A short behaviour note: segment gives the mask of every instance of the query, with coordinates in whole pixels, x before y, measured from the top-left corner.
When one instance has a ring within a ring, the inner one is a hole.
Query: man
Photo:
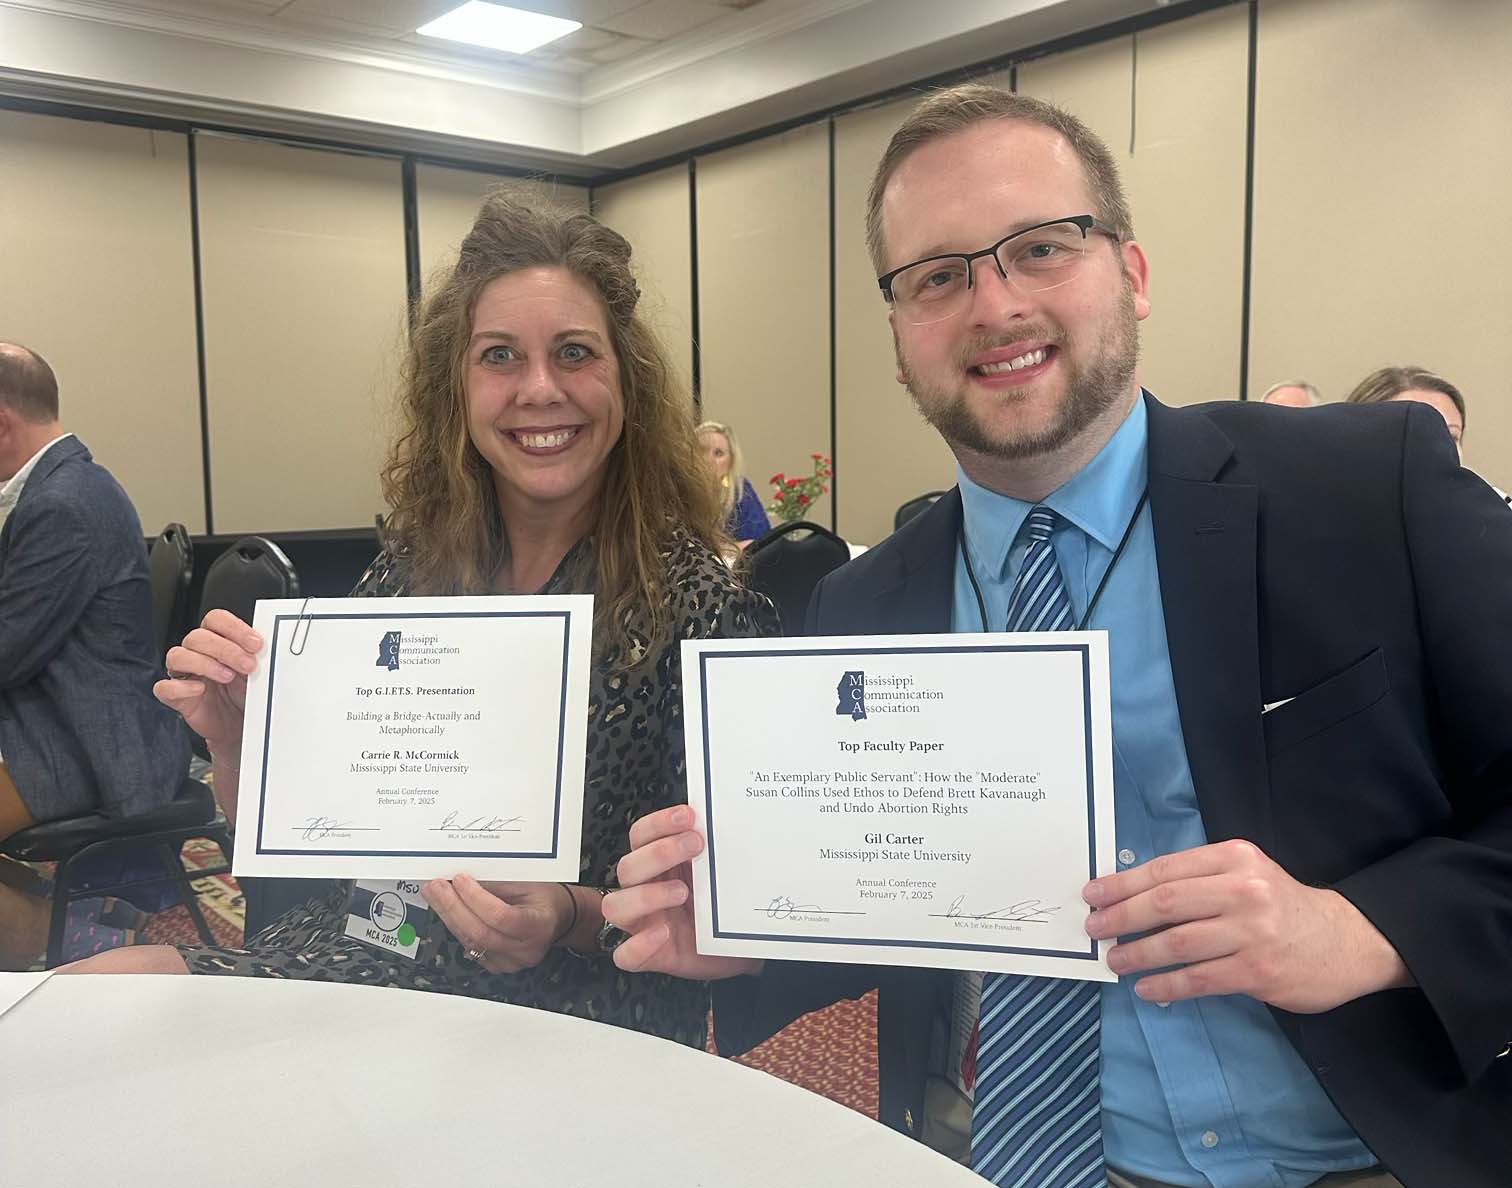
[[[1172,410],[1141,391],[1136,375],[1137,322],[1149,314],[1147,260],[1135,240],[1111,155],[1077,120],[1032,100],[973,85],[926,99],[892,139],[871,191],[868,241],[890,303],[901,380],[959,458],[960,488],[817,589],[808,628],[822,634],[1001,629],[1011,622],[1017,579],[1042,573],[1048,543],[1065,622],[1079,622],[1103,577],[1109,578],[1089,626],[1110,631],[1118,871],[1086,885],[1089,935],[1119,940],[1107,957],[1120,982],[1102,988],[1091,1012],[1045,1031],[1038,1002],[1085,984],[1020,978],[1009,1010],[984,987],[971,1161],[994,1183],[1022,1188],[1096,1184],[1254,1186],[1337,1184],[1485,1188],[1508,1183],[1512,1110],[1512,813],[1512,663],[1512,527],[1491,489],[1460,468],[1438,416],[1411,405],[1322,408],[1305,420],[1239,401]],[[877,987],[883,1120],[915,1134],[925,1127],[925,1078],[953,976],[941,973],[697,956],[682,865],[703,845],[684,806],[637,821],[604,917],[631,934],[616,950],[620,965],[714,979],[721,1046],[735,1051],[810,1009]],[[1068,1077],[1059,1056],[1092,1032],[1096,1049],[1085,1081]]]
[[[1291,380],[1272,385],[1262,394],[1260,402],[1288,407],[1307,408],[1314,407],[1322,403],[1321,395],[1316,387],[1310,383],[1300,380]]]
[[[123,489],[59,421],[58,388],[52,370],[39,355],[20,346],[0,342],[0,634],[0,840],[41,821],[94,812],[123,816],[148,810],[173,798],[188,767],[188,740],[177,716],[156,701],[151,691],[161,663],[152,644],[149,572],[141,525]],[[0,880],[0,967],[28,962],[45,948],[46,905]]]

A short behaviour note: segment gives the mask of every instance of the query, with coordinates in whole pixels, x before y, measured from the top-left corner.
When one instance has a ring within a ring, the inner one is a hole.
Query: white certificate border
[[[284,857],[396,858],[477,858],[557,860],[560,856],[560,830],[562,810],[571,643],[572,611],[566,610],[532,610],[353,612],[308,612],[275,615],[270,641],[261,767],[259,774],[256,855]],[[291,655],[301,623],[307,634],[314,622],[324,620],[448,620],[481,618],[562,619],[563,631],[561,689],[556,750],[557,762],[550,850],[516,851],[484,850],[380,850],[291,848],[278,850],[264,845],[264,834],[271,728],[281,625],[289,621],[295,625],[290,638]]]
[[[1098,941],[1089,938],[1086,952],[1010,945],[912,939],[849,938],[840,936],[724,931],[719,924],[719,901],[707,700],[707,674],[710,660],[761,657],[830,656],[896,656],[901,655],[1048,652],[1073,652],[1081,654],[1086,774],[1089,881],[1097,877],[1097,820],[1091,661],[1091,643],[1048,642],[1028,643],[910,646],[844,647],[701,651],[699,655],[699,690],[701,705],[701,740],[704,781],[704,822],[707,851],[711,939],[781,944],[798,943],[819,946],[855,946],[884,949],[978,952],[1103,964]]]

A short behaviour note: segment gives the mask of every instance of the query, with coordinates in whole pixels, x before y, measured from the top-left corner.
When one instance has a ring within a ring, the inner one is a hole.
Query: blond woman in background
[[[743,457],[736,436],[728,425],[710,420],[700,424],[697,429],[699,440],[712,472],[717,482],[726,531],[743,547],[771,530],[771,525],[760,499],[745,474]]]

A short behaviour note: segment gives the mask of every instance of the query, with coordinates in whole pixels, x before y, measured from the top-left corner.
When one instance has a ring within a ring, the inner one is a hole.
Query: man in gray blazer
[[[172,799],[188,769],[189,743],[180,719],[151,695],[163,663],[153,646],[150,580],[143,533],[134,508],[116,480],[58,420],[58,389],[52,370],[41,357],[23,347],[0,342],[0,576],[0,840],[38,822],[93,812],[119,816],[141,813]],[[0,881],[0,960],[33,957],[45,944],[45,906]]]

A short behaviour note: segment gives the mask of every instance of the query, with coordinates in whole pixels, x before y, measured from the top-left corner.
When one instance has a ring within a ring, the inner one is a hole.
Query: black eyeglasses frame
[[[1078,226],[1085,237],[1094,232],[1101,233],[1117,243],[1122,241],[1117,232],[1101,223],[1090,213],[1048,220],[1023,228],[1004,237],[989,247],[970,253],[945,253],[916,260],[888,272],[876,279],[884,298],[889,304],[893,303],[892,283],[898,275],[922,264],[948,260],[962,260],[966,264],[968,289],[974,287],[974,264],[977,259],[992,256],[1004,281],[1008,278],[996,253],[1007,243],[1019,237],[1047,227],[1068,223]]]

